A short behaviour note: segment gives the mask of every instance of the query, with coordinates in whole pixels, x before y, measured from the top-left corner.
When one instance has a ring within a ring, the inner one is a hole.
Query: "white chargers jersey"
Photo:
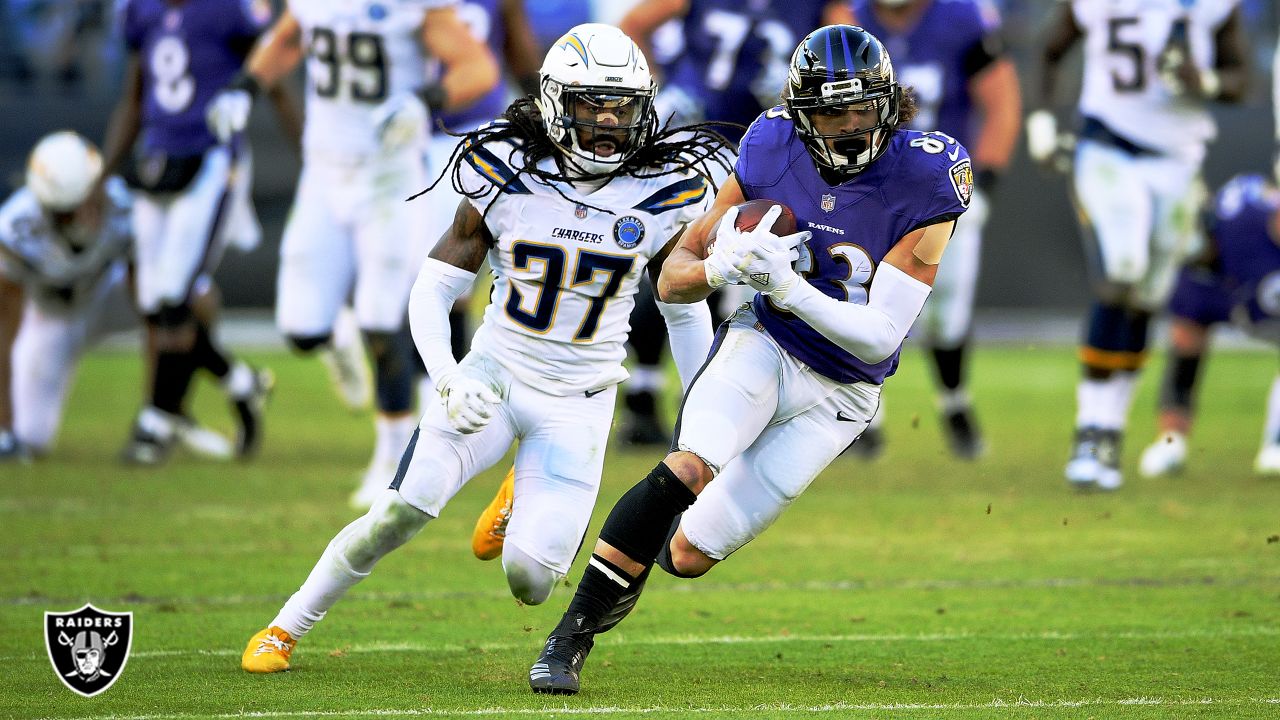
[[[473,148],[463,157],[460,175],[466,192],[485,195],[469,200],[483,214],[495,242],[487,257],[495,279],[491,300],[471,346],[495,358],[521,380],[554,395],[567,395],[615,384],[628,377],[622,365],[632,308],[646,267],[683,225],[706,212],[714,196],[708,180],[693,171],[671,172],[648,178],[618,176],[593,193],[584,194],[567,182],[552,185],[514,171],[525,166],[523,152],[508,142],[492,142]],[[555,172],[554,158],[540,162],[538,167]]]
[[[306,57],[306,117],[303,144],[308,157],[318,155],[350,159],[370,156],[378,151],[379,145],[374,119],[375,109],[392,96],[415,92],[436,77],[437,63],[426,57],[420,36],[427,11],[454,5],[456,0],[293,0],[289,9],[300,24]],[[428,137],[426,127],[422,129],[422,142]]]
[[[126,258],[131,251],[133,238],[131,220],[132,198],[123,180],[113,176],[105,183],[106,203],[101,227],[96,237],[78,251],[70,240],[52,228],[34,195],[25,187],[18,190],[0,208],[0,275],[24,287],[29,297],[43,309],[56,313],[72,312],[93,299],[95,287],[117,262]]]
[[[1173,96],[1159,77],[1156,61],[1170,43],[1188,45],[1194,64],[1201,69],[1212,69],[1215,59],[1215,34],[1241,0],[1200,0],[1190,3],[1179,0],[1071,0],[1076,23],[1086,35],[1083,87],[1080,102],[1081,114],[1098,119],[1116,134],[1139,145],[1170,154],[1198,154],[1216,134],[1216,126],[1203,100],[1184,98]]]

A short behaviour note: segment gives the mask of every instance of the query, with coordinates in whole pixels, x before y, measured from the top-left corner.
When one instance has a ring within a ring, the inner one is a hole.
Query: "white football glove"
[[[382,149],[386,151],[394,151],[407,145],[417,138],[425,135],[430,117],[429,109],[415,93],[399,93],[387,99],[373,111],[372,120],[376,128]]]
[[[210,131],[220,143],[227,143],[235,134],[245,130],[252,106],[252,97],[248,91],[239,89],[220,90],[210,101],[206,110],[206,123]]]
[[[784,304],[787,296],[800,280],[792,265],[799,256],[798,247],[811,237],[811,232],[803,231],[784,236],[777,236],[767,231],[750,247],[743,262],[736,267],[743,275],[746,284]]]
[[[735,205],[725,213],[717,228],[715,237],[708,246],[709,253],[704,262],[704,270],[708,286],[714,289],[731,284],[742,284],[743,278],[736,266],[744,260],[746,239],[748,235],[735,227],[738,210]]]
[[[499,394],[488,384],[460,370],[436,379],[436,389],[446,410],[448,422],[461,434],[472,434],[484,428],[492,420],[495,408],[501,401]]]
[[[1049,110],[1041,109],[1028,114],[1025,123],[1029,156],[1033,161],[1042,166],[1064,173],[1070,170],[1071,157],[1075,144],[1075,136],[1067,132],[1059,132],[1056,118]]]

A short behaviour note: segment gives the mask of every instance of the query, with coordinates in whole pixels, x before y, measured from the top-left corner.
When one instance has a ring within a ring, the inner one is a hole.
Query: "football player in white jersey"
[[[1084,41],[1084,75],[1079,110],[1082,120],[1074,156],[1073,196],[1082,222],[1096,293],[1080,354],[1084,374],[1077,387],[1076,441],[1064,475],[1076,488],[1114,490],[1122,484],[1120,465],[1121,440],[1138,375],[1146,359],[1149,319],[1166,301],[1181,261],[1198,243],[1195,221],[1205,191],[1199,175],[1207,144],[1217,133],[1207,103],[1241,101],[1247,82],[1246,54],[1239,0],[1206,0],[1192,4],[1175,0],[1065,0],[1058,5],[1043,46],[1042,100],[1051,103],[1060,60],[1075,43]],[[1048,109],[1036,110],[1027,119],[1028,144],[1033,159],[1047,164],[1059,159],[1062,145],[1055,118]]]
[[[0,460],[44,454],[53,446],[76,365],[86,348],[109,330],[126,328],[138,322],[129,294],[128,263],[133,244],[132,196],[119,176],[100,181],[104,162],[94,145],[75,133],[63,131],[46,136],[34,148],[28,162],[25,186],[9,197],[0,209]],[[224,439],[184,418],[177,418],[178,440],[190,449],[228,457],[232,448]]]
[[[628,376],[622,365],[629,314],[644,271],[655,273],[685,224],[706,210],[713,196],[706,165],[721,152],[724,140],[713,133],[676,128],[659,131],[652,105],[655,85],[641,50],[616,27],[588,23],[571,29],[548,53],[541,70],[539,99],[519,99],[493,124],[466,136],[453,172],[454,185],[466,198],[457,208],[454,224],[425,261],[412,294],[410,316],[415,341],[443,402],[428,408],[406,449],[392,488],[382,491],[371,510],[335,536],[311,574],[267,628],[250,639],[241,666],[252,673],[287,670],[293,646],[382,556],[414,537],[474,475],[498,462],[517,440],[514,510],[505,538],[502,563],[513,595],[526,604],[542,603],[567,571],[581,544],[598,491],[618,384]],[[458,364],[450,353],[448,310],[487,258],[495,277],[492,299],[468,355]],[[682,380],[688,381],[706,356],[711,342],[710,310],[702,303],[664,307]]]
[[[304,352],[330,348],[339,311],[352,295],[355,316],[374,361],[377,403],[376,440],[373,458],[352,504],[366,509],[374,493],[390,484],[399,455],[414,428],[413,387],[416,363],[404,315],[415,272],[429,249],[426,204],[403,202],[427,183],[425,160],[429,113],[466,105],[496,85],[499,75],[494,56],[461,24],[451,0],[320,1],[291,3],[252,54],[245,73],[219,98],[216,122],[243,128],[250,98],[258,87],[273,87],[305,59],[307,80],[302,174],[282,242],[277,298],[276,322],[295,349]],[[444,65],[441,73],[432,72],[436,63]]]

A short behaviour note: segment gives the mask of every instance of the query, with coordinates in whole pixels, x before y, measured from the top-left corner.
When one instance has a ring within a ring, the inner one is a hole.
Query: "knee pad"
[[[396,332],[366,332],[365,337],[367,345],[374,360],[376,397],[378,409],[385,413],[404,413],[413,409],[413,387],[416,364],[414,360],[416,350],[406,327]]]
[[[673,519],[693,504],[697,497],[663,461],[639,483],[632,487],[615,505],[601,530],[600,539],[622,552],[635,561],[648,566],[654,562]]]
[[[502,563],[512,595],[521,602],[528,605],[539,605],[547,599],[555,586],[564,576],[534,559],[513,545],[508,544],[503,548]]]
[[[1136,371],[1145,364],[1145,355],[1150,317],[1148,313],[1129,309],[1124,306],[1098,302],[1094,305],[1089,321],[1085,342],[1080,351],[1080,358],[1086,367],[1106,372],[1113,371]]]
[[[304,354],[309,353],[323,346],[329,345],[332,337],[331,334],[322,334],[324,335],[307,336],[287,335],[286,339],[291,348],[296,351]]]

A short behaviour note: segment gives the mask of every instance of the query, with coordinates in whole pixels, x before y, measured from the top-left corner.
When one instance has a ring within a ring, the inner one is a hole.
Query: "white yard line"
[[[478,717],[510,715],[544,717],[551,715],[579,716],[624,714],[725,715],[758,715],[763,712],[790,712],[818,715],[849,712],[990,710],[1027,708],[1060,709],[1100,707],[1139,706],[1166,708],[1192,706],[1252,707],[1280,704],[1279,698],[1254,698],[1234,700],[1216,700],[1212,698],[1166,698],[1154,697],[1035,700],[1020,697],[1011,700],[995,699],[986,703],[841,703],[809,706],[788,704],[706,708],[666,707],[583,707],[503,708],[497,707],[451,710],[427,708],[414,709],[376,708],[318,711],[249,711],[208,715],[183,713],[131,715],[100,715],[84,716],[73,720],[184,720],[198,718],[210,718],[220,720],[263,718],[329,717]]]
[[[739,645],[791,643],[932,643],[965,641],[1036,642],[1092,642],[1117,640],[1134,641],[1232,638],[1280,637],[1280,629],[1268,626],[1247,627],[1207,631],[1176,631],[1076,633],[1047,632],[997,634],[975,633],[907,634],[864,634],[749,636],[728,635],[716,636],[664,636],[654,637],[611,635],[609,644],[615,646],[679,646],[712,644]],[[380,643],[333,646],[305,646],[304,653],[318,656],[336,652],[347,654],[418,653],[458,653],[479,650],[490,652],[530,650],[540,644],[540,638],[532,638],[524,642],[459,644],[455,643]],[[186,657],[208,656],[213,657],[237,656],[242,652],[234,648],[217,649],[176,649],[132,652],[129,658]],[[45,657],[45,653],[33,653],[26,655],[0,656],[0,662],[27,661]]]

